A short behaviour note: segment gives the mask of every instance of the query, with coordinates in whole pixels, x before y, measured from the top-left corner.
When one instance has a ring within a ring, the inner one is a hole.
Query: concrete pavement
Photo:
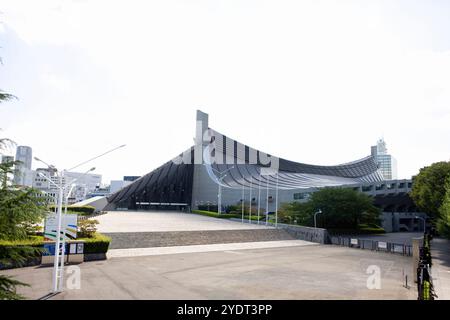
[[[199,245],[175,246],[169,247],[129,248],[131,249],[112,249],[108,251],[107,256],[109,258],[132,257],[137,256],[160,255],[184,253],[189,253],[210,252],[219,251],[236,250],[253,249],[276,248],[297,246],[318,245],[314,243],[301,240],[288,240],[284,241],[264,241],[256,242],[234,243],[230,243]]]
[[[225,219],[218,219],[191,213],[173,212],[166,211],[162,212],[154,211],[112,211],[105,214],[94,218],[99,221],[98,231],[102,233],[135,232],[154,232],[177,231],[224,230],[260,229],[271,228],[263,225],[249,224],[243,224]]]
[[[404,288],[403,272],[411,272],[411,259],[403,256],[335,246],[315,245],[290,247],[172,254],[109,259],[105,261],[89,262],[79,265],[81,274],[81,289],[66,290],[51,299],[348,299],[417,299],[416,287]],[[20,288],[19,292],[32,299],[36,299],[46,295],[50,291],[52,268],[29,267],[25,268],[0,271],[0,273],[15,276],[18,280],[29,283],[31,287]],[[374,269],[380,270],[380,289],[368,289],[367,284]]]
[[[435,238],[431,241],[432,267],[432,274],[435,291],[438,296],[437,300],[450,300],[450,241],[445,239],[439,238]]]

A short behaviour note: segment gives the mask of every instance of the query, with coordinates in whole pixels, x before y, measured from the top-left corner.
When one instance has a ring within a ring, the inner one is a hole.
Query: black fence
[[[430,234],[424,233],[423,245],[420,249],[419,262],[417,270],[418,299],[419,300],[433,300],[437,296],[435,293],[432,279],[431,274],[432,260],[430,248],[430,243],[432,238]]]
[[[369,239],[360,239],[356,237],[340,236],[330,236],[330,240],[332,244],[355,248],[364,249],[381,252],[385,252],[399,254],[406,256],[412,256],[412,247],[411,245],[380,241]]]

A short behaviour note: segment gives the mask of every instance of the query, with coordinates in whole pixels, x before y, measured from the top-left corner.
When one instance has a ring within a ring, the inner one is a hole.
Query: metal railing
[[[403,244],[390,242],[381,241],[369,239],[360,239],[356,237],[340,236],[330,236],[331,244],[344,246],[349,247],[369,250],[381,252],[385,252],[399,254],[406,256],[412,256],[412,246],[407,244]]]
[[[430,248],[431,236],[425,232],[423,240],[423,245],[420,249],[419,259],[419,263],[417,269],[418,300],[433,300],[437,296],[435,293],[431,273],[432,260]]]

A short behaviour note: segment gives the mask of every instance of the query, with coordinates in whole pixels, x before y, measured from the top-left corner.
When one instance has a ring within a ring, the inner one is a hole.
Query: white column
[[[269,209],[268,211],[269,207],[269,188],[268,186],[269,176],[266,176],[266,189],[267,187],[266,192],[266,225],[268,225],[268,221],[269,215],[268,216]]]
[[[259,177],[258,184],[258,207],[257,212],[258,220],[257,222],[259,225],[260,221],[260,199],[261,191],[260,184],[261,182]]]
[[[221,214],[221,181],[219,181],[218,188],[218,214]]]
[[[278,170],[277,172],[276,189],[276,195],[275,212],[275,225],[277,228],[278,216],[278,203],[279,183],[279,179]]]
[[[241,200],[242,206],[242,223],[244,223],[244,203],[245,193],[244,195],[245,191],[245,187],[243,183],[242,185],[242,202]]]
[[[249,194],[250,197],[249,202],[249,223],[251,223],[251,217],[252,201],[252,177],[250,177],[250,185],[249,189],[250,187]]]

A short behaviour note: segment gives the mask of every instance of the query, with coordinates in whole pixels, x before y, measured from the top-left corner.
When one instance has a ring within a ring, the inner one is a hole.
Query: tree
[[[16,96],[6,93],[0,89],[0,103],[17,97],[14,97]],[[10,144],[13,142],[9,139],[5,138],[0,138],[0,151],[1,151],[5,148]],[[1,155],[1,152],[0,153]]]
[[[27,238],[27,229],[30,224],[42,221],[45,214],[45,205],[37,195],[38,190],[30,189],[20,189],[12,185],[8,185],[8,174],[12,173],[12,168],[17,162],[0,163],[0,240],[18,240]],[[16,265],[21,265],[28,259],[42,253],[41,249],[30,246],[12,246],[2,245],[0,248],[0,263],[5,264],[12,263]],[[24,298],[16,292],[16,286],[26,286],[26,284],[6,276],[0,275],[0,300],[8,299],[13,300]],[[0,90],[0,102],[1,102],[15,97]],[[4,138],[0,140],[0,152],[12,141]]]
[[[326,228],[341,229],[358,229],[361,224],[376,225],[380,223],[379,215],[381,211],[373,205],[373,199],[369,196],[348,188],[324,188],[314,193],[313,193],[309,201],[305,203],[299,203],[295,202],[283,205],[280,211],[281,219],[285,222],[291,223],[296,219],[298,224],[312,226],[314,213],[319,209],[323,212],[317,216],[318,226]]]
[[[41,197],[38,196],[39,191],[31,188],[22,189],[7,183],[9,173],[11,173],[14,162],[7,162],[0,164],[0,240],[5,241],[27,240],[29,236],[27,232],[30,225],[41,222],[46,213],[46,204]],[[42,249],[31,246],[3,245],[0,248],[0,264],[7,264],[11,263],[20,266],[28,259],[36,256],[42,253]],[[0,275],[0,299],[19,299],[23,297],[16,293],[16,286],[26,284],[5,276]]]
[[[431,219],[436,220],[440,217],[440,208],[442,205],[446,191],[445,186],[447,180],[450,175],[450,162],[438,162],[419,170],[419,174],[413,178],[413,185],[411,193],[411,197],[418,208],[420,210],[428,214]]]
[[[292,224],[297,224],[305,226],[313,226],[313,216],[314,210],[311,202],[299,203],[301,202],[293,202],[291,203],[287,203],[282,205],[278,213],[278,217],[281,222]]]
[[[317,219],[322,227],[329,228],[345,228],[358,229],[360,224],[378,225],[380,222],[379,218],[380,210],[373,205],[373,198],[364,194],[348,188],[324,188],[316,192],[311,195],[311,204],[315,211],[321,209],[323,213],[318,215]]]
[[[437,229],[440,235],[441,235],[450,239],[450,176],[447,180],[446,185],[446,191],[443,202],[440,208],[440,216],[437,221]]]

